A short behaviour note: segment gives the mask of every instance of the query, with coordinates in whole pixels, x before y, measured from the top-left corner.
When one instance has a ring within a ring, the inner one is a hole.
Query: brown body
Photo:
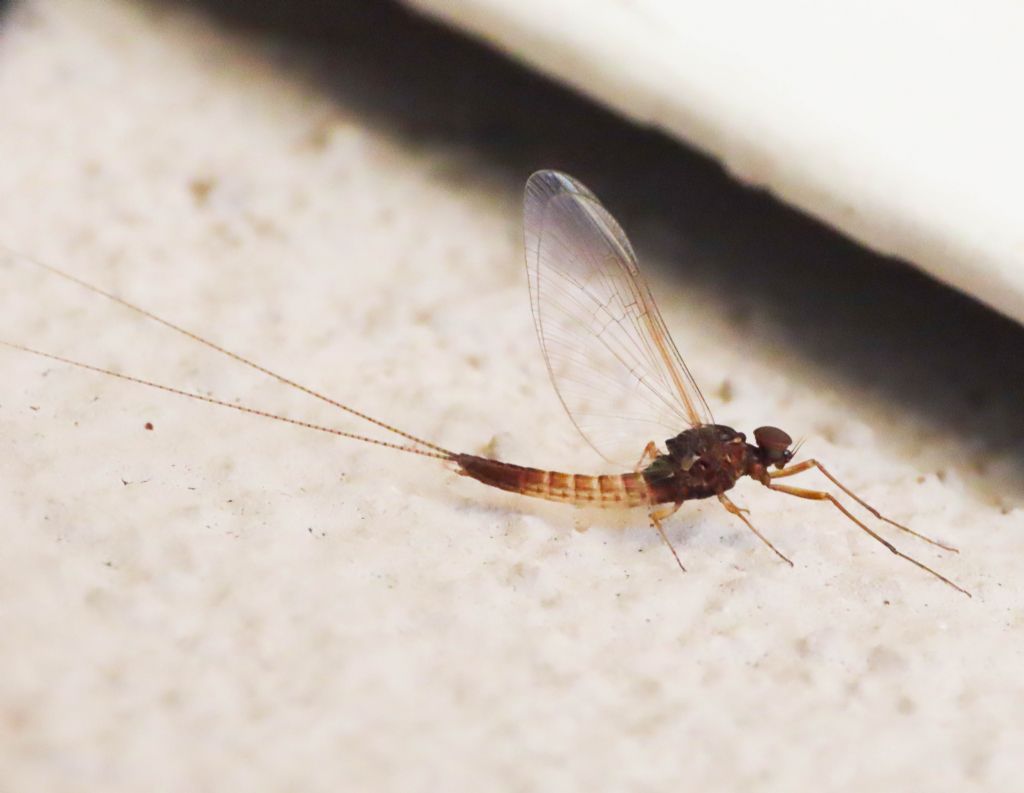
[[[467,454],[457,454],[454,458],[462,473],[484,484],[508,491],[552,501],[600,507],[638,507],[664,503],[675,503],[718,496],[731,489],[741,476],[750,475],[761,481],[767,476],[762,450],[746,442],[745,435],[723,425],[703,425],[683,432],[665,443],[669,453],[658,455],[641,471],[612,475],[597,476],[556,472],[515,465]]]
[[[454,458],[462,473],[484,484],[504,490],[551,501],[610,508],[637,507],[652,505],[650,489],[642,473],[630,473],[598,476],[557,472],[525,467],[468,454],[457,454]]]

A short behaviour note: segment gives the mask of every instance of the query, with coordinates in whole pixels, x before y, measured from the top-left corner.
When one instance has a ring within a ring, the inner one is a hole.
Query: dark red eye
[[[757,445],[769,453],[777,455],[782,453],[789,449],[792,444],[792,439],[787,433],[779,428],[768,426],[758,428],[754,431],[754,435]]]

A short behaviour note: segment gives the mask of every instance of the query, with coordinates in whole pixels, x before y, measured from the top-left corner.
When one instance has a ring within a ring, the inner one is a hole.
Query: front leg
[[[821,473],[844,492],[877,518],[911,535],[950,552],[959,553],[958,549],[940,542],[917,532],[884,516],[875,508],[863,500],[843,484],[834,476],[816,459],[809,459],[781,470],[772,471],[769,475],[773,480],[798,474],[816,467]]]
[[[813,500],[828,501],[837,509],[869,536],[881,544],[893,554],[929,573],[958,591],[970,597],[970,593],[932,568],[898,550],[894,545],[872,530],[865,524],[859,520],[840,503],[831,493],[790,486],[782,484],[768,484],[769,489],[801,498]]]

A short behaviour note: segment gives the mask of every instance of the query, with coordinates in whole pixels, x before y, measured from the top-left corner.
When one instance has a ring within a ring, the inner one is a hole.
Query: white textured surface
[[[1020,198],[1024,182],[1024,106],[1019,78],[1024,72],[1024,7],[1013,0],[988,0],[978,3],[874,0],[860,3],[763,2],[714,3],[678,0],[406,0],[411,4],[476,35],[640,123],[663,129],[714,156],[742,180],[760,186],[875,249],[903,258],[1024,323],[1024,225]]]
[[[484,490],[436,466],[154,393],[0,350],[0,785],[5,791],[284,790],[1009,790],[1017,786],[1024,743],[1024,587],[1021,582],[1024,425],[1004,380],[1022,377],[1019,329],[931,284],[886,267],[730,186],[632,132],[407,19],[352,3],[290,40],[175,7],[94,0],[47,0],[15,9],[0,37],[0,241],[99,283],[330,394],[461,450],[493,448],[514,461],[589,470],[596,462],[562,417],[535,347],[520,257],[520,187],[530,168],[551,164],[577,171],[622,219],[650,270],[668,322],[721,420],[746,428],[776,421],[893,516],[962,546],[961,558],[902,543],[974,590],[970,601],[894,559],[826,509],[744,486],[734,496],[797,564],[786,569],[714,504],[688,506],[670,525],[691,573],[680,575],[641,515],[589,516]],[[9,262],[0,269],[0,336],[263,407],[353,428],[353,423],[87,294]],[[685,204],[658,173],[701,190],[701,208]],[[834,260],[828,280],[815,281],[819,254]]]

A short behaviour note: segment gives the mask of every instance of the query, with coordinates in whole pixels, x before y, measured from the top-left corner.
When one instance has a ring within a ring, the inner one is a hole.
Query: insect
[[[707,403],[672,340],[624,231],[591,191],[574,178],[551,169],[533,173],[525,187],[524,220],[527,279],[535,327],[553,385],[567,413],[585,440],[609,462],[619,462],[632,453],[621,474],[587,475],[542,470],[446,449],[321,394],[81,279],[40,262],[31,263],[132,310],[238,362],[391,433],[398,440],[389,442],[220,400],[5,341],[0,344],[49,359],[204,402],[453,464],[458,472],[485,485],[550,501],[609,508],[642,508],[681,569],[686,570],[662,523],[687,501],[715,498],[786,564],[794,565],[726,494],[745,476],[776,492],[804,499],[829,502],[858,528],[893,553],[967,596],[971,594],[937,571],[901,551],[856,516],[829,491],[799,487],[780,481],[815,469],[879,521],[948,551],[958,551],[888,518],[851,491],[814,458],[793,463],[796,450],[789,434],[772,425],[755,428],[751,444],[744,433],[715,422]],[[648,439],[637,461],[638,439],[650,438],[652,427],[665,429],[664,451]]]

